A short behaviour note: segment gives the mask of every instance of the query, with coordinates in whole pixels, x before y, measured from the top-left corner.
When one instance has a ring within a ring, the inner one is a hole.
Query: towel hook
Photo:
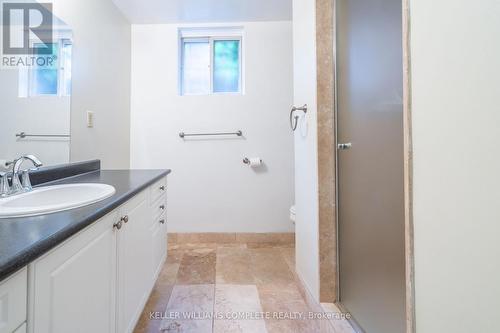
[[[290,112],[290,124],[292,131],[295,131],[297,129],[299,117],[301,116],[295,115],[296,110],[297,111],[301,111],[305,113],[303,114],[306,114],[308,110],[308,108],[307,104],[305,104],[301,107],[299,107],[293,106]]]

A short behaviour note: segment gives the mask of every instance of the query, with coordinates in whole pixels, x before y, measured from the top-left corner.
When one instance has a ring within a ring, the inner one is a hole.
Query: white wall
[[[71,128],[71,161],[78,161],[98,158],[101,159],[103,168],[128,168],[130,157],[129,151],[130,135],[130,35],[131,25],[110,0],[54,0],[54,8],[55,14],[73,29],[73,48]],[[95,111],[95,123],[94,128],[86,128],[86,110]]]
[[[292,22],[282,22],[236,23],[229,26],[244,26],[243,44],[245,95],[178,96],[178,25],[132,25],[132,97],[131,120],[131,168],[170,168],[174,171],[169,179],[169,232],[286,232],[294,230],[289,218],[289,209],[293,202],[293,137],[288,126],[288,111],[292,103]],[[241,129],[245,139],[222,139],[180,140],[178,132],[196,132],[231,131]],[[258,156],[264,160],[265,168],[256,172],[241,162],[245,156],[251,157]],[[202,27],[225,25],[206,24]]]
[[[24,98],[19,96],[19,69],[1,69],[0,74],[0,99],[1,103],[0,112],[0,160],[11,161],[24,154],[34,154],[46,165],[67,163],[69,159],[69,140],[65,138],[31,138],[19,139],[15,137],[16,133],[24,132],[34,134],[68,134],[70,130],[70,98],[49,96]]]
[[[500,100],[500,44],[498,40],[500,33],[500,2],[496,0],[472,1],[458,0],[411,0],[411,35],[414,165],[415,280],[416,296],[416,325],[418,333],[449,332],[499,332],[500,288],[500,175]]]
[[[308,103],[308,111],[307,116],[303,118],[295,134],[295,189],[297,218],[296,225],[296,270],[314,297],[319,298],[319,238],[318,185],[317,98],[316,51],[316,0],[293,0],[294,84],[294,103],[298,106]]]

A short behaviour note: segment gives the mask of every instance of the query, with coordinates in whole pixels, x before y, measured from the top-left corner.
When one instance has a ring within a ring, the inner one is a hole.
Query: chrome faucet
[[[32,188],[29,176],[29,171],[35,170],[43,165],[41,161],[34,155],[24,155],[17,159],[12,162],[9,166],[12,166],[12,172],[3,174],[0,180],[0,196],[3,197],[19,194],[31,191]],[[21,167],[24,161],[30,160],[35,167],[35,169],[31,169],[21,170]],[[12,184],[9,188],[8,177],[11,176],[12,180]],[[21,175],[22,179],[20,182],[19,175],[21,171]]]

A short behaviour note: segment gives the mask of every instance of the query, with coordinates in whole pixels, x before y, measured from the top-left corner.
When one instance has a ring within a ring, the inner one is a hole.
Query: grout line
[[[215,264],[214,271],[214,282],[213,289],[214,287],[213,298],[213,308],[212,310],[214,315],[215,313],[216,300],[216,296],[217,276],[217,269],[218,249],[218,244],[216,244],[215,253],[215,259],[214,266]],[[212,316],[212,333],[214,333],[215,327],[215,321],[214,317],[216,316]]]

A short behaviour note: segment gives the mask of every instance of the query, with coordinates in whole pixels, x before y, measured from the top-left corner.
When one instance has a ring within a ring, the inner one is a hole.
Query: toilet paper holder
[[[246,156],[243,160],[243,163],[247,165],[250,165],[250,159],[247,157]],[[260,160],[262,164],[262,159],[260,159]]]

